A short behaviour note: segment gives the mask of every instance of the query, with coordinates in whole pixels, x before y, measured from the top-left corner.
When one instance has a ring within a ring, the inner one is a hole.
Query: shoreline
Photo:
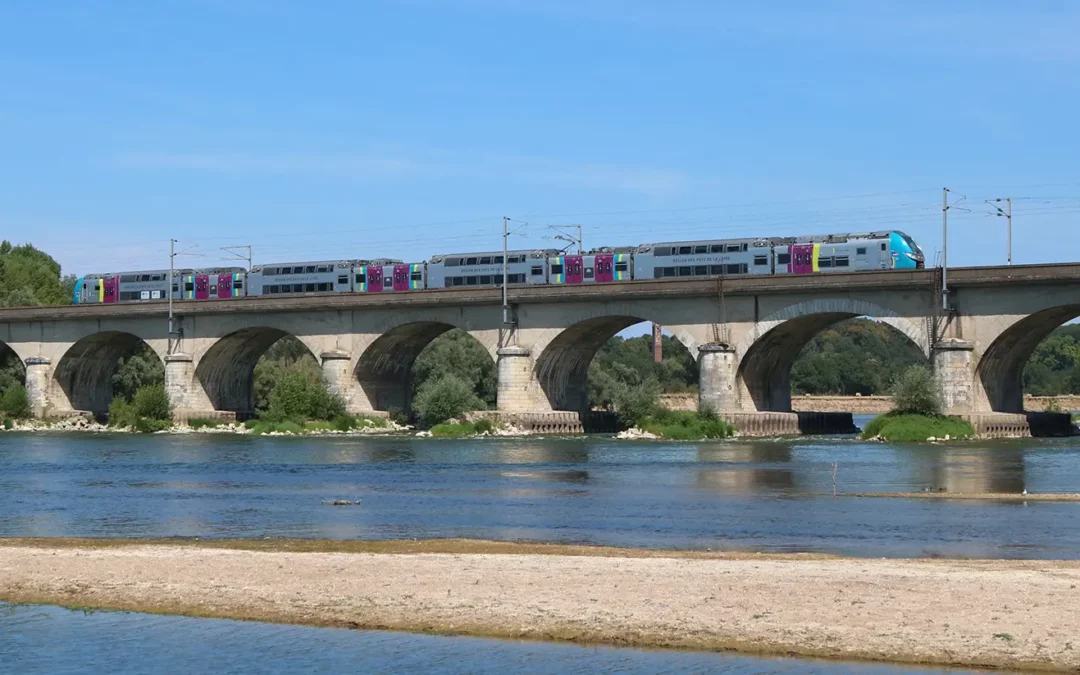
[[[1080,667],[1080,613],[1069,611],[1080,597],[1080,562],[1053,561],[856,559],[825,555],[671,551],[461,540],[381,541],[63,539],[0,539],[0,601],[328,626],[648,647],[712,650],[931,665],[1069,671]]]

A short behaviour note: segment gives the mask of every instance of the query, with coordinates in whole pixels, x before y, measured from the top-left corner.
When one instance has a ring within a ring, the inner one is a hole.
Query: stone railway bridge
[[[287,298],[252,298],[174,305],[182,336],[169,348],[166,303],[0,309],[0,348],[10,348],[26,365],[27,386],[36,416],[55,416],[76,411],[105,412],[111,399],[110,380],[119,358],[142,341],[164,361],[166,386],[179,417],[247,415],[253,411],[253,371],[258,358],[279,338],[291,334],[305,344],[322,365],[326,381],[356,413],[409,408],[411,366],[422,349],[442,332],[459,327],[479,341],[497,365],[499,414],[545,413],[586,410],[588,364],[604,342],[624,328],[644,320],[661,324],[699,358],[700,402],[732,416],[791,411],[789,371],[801,348],[825,327],[850,317],[867,316],[885,322],[909,337],[928,356],[942,385],[949,413],[992,419],[1023,413],[1021,373],[1032,351],[1054,328],[1080,315],[1080,268],[1080,264],[963,268],[949,270],[949,312],[940,310],[940,270],[852,272],[809,277],[792,276],[698,280],[653,280],[604,285],[514,288],[510,293],[514,324],[503,326],[500,289],[444,289],[401,294],[333,295]]]

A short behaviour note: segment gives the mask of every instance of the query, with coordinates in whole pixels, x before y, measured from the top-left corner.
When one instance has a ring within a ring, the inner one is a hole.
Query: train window
[[[124,275],[120,277],[120,283],[134,283],[137,279],[137,275]]]
[[[274,293],[273,286],[268,285],[264,285],[262,288],[262,292],[265,296],[266,295]]]
[[[492,264],[492,261],[491,256],[484,256],[479,259],[479,264],[482,265],[488,265]]]
[[[383,286],[387,288],[392,287],[393,283],[393,281],[392,277],[384,277],[383,282]]]
[[[348,284],[348,275],[339,275],[337,279],[337,284],[342,285]]]
[[[422,281],[423,275],[421,271],[417,271],[410,274],[410,281]]]
[[[880,250],[882,251],[886,251],[887,249],[887,244],[885,243],[881,243],[880,246]]]
[[[492,257],[492,263],[495,264],[503,264],[503,256],[499,255],[501,256],[496,256]]]
[[[746,274],[748,271],[748,265],[745,263],[738,263],[736,264],[731,264],[727,265],[727,270],[728,274]]]
[[[306,266],[305,271],[305,273],[309,274],[316,273],[316,266],[312,265],[313,266]]]
[[[474,276],[470,276],[466,277],[466,285],[473,286],[477,285],[478,281],[478,277]]]
[[[724,274],[724,265],[714,265],[710,267],[710,275],[720,275]]]
[[[678,276],[681,277],[692,276],[693,271],[692,267],[688,266],[678,267]]]
[[[590,267],[586,267],[584,271],[584,277],[587,278],[593,278],[594,276],[594,268]]]
[[[179,292],[179,285],[177,284],[173,284],[172,289],[173,293],[175,294],[175,293]],[[85,284],[84,287],[85,289]]]
[[[355,282],[358,284],[362,284],[366,283],[366,274],[357,274],[356,277]]]
[[[624,272],[628,271],[628,263],[624,262],[617,262],[614,267],[616,272]]]
[[[304,269],[302,266],[292,267],[292,274],[302,274]]]
[[[657,247],[654,252],[654,256],[667,256],[671,255],[671,247]]]
[[[316,290],[316,284],[312,283],[309,283],[304,285],[304,292],[315,292]]]
[[[467,258],[465,264],[470,266],[479,264],[478,263],[478,258],[476,257],[469,257],[471,258]]]
[[[534,276],[538,276],[543,275],[543,267],[538,265],[531,267],[531,274]]]
[[[768,256],[764,255],[755,255],[754,260],[754,265],[757,266],[768,265]]]
[[[678,254],[681,255],[691,254],[692,247],[688,246],[681,246],[678,250]]]
[[[317,267],[317,272],[320,273],[326,273],[330,271],[329,267],[326,265],[321,265]]]
[[[216,294],[217,292],[217,287],[216,285],[212,285],[211,284],[210,289],[211,294]]]
[[[185,285],[185,291],[188,292],[193,292],[194,290],[194,283],[192,282],[186,282]]]
[[[730,244],[726,246],[726,252],[738,252],[741,250],[741,246],[738,244]]]
[[[833,259],[829,257],[820,257],[818,264],[819,268],[831,268],[833,265]]]
[[[489,275],[483,275],[479,277],[479,285],[491,285],[492,281],[492,277]]]
[[[786,265],[791,263],[791,257],[789,253],[781,253],[777,255],[777,263]]]
[[[694,247],[694,254],[703,254],[708,252],[709,248],[707,245],[699,245]]]
[[[561,264],[553,264],[551,267],[551,273],[557,275],[562,274],[564,270],[564,266]]]
[[[243,288],[243,280],[241,279],[235,279],[233,282],[233,289],[236,290],[242,290]]]
[[[459,258],[448,258],[443,261],[444,266],[459,266]]]
[[[704,276],[708,274],[708,266],[701,265],[703,266],[695,266],[694,271],[694,276]]]
[[[723,245],[715,244],[710,247],[710,252],[713,253],[719,253],[723,252],[724,248]]]
[[[493,284],[498,285],[502,285],[503,281],[503,275],[499,274],[500,275],[494,275],[492,276],[492,280]]]
[[[849,258],[846,256],[838,256],[835,258],[834,265],[836,267],[849,267]]]
[[[291,285],[282,285],[282,292],[303,293],[304,285],[302,284],[295,284]],[[291,286],[291,291],[287,291],[286,289],[289,289]]]
[[[868,250],[864,247],[858,247],[856,251],[857,255],[866,255]]]
[[[152,281],[159,281],[163,280],[163,275],[152,275]]]
[[[320,292],[325,292],[329,291],[329,287],[330,285],[331,284],[325,282],[317,284],[317,291]]]

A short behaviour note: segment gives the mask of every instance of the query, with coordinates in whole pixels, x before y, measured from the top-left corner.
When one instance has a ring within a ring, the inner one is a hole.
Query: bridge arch
[[[88,411],[100,416],[106,413],[113,398],[113,388],[112,379],[119,367],[121,358],[133,353],[141,347],[150,347],[159,360],[163,357],[154,347],[135,334],[117,330],[110,330],[95,333],[79,339],[67,349],[54,367],[52,393],[49,397],[52,408],[58,411],[69,410]]]
[[[802,302],[790,305],[758,322],[752,331],[734,347],[740,359],[736,377],[743,410],[770,411],[791,411],[791,368],[804,347],[819,333],[834,324],[847,319],[866,316],[891,326],[910,339],[928,356],[930,342],[928,326],[923,318],[916,319],[902,316],[887,308],[866,301],[849,298],[830,298]]]
[[[454,329],[458,329],[480,344],[495,366],[497,357],[497,341],[486,334],[477,335],[471,332],[468,325],[439,318],[429,320],[395,323],[385,326],[380,334],[364,347],[356,361],[354,375],[359,384],[362,408],[384,411],[397,409],[404,412],[411,411],[413,380],[413,367],[421,353],[437,338]]]
[[[999,334],[993,342],[984,350],[976,368],[976,375],[985,393],[991,410],[995,412],[1024,413],[1023,386],[1023,373],[1028,361],[1039,344],[1061,325],[1080,316],[1080,302],[1044,309],[1020,319]]]
[[[8,386],[14,383],[25,384],[26,374],[25,364],[17,352],[5,342],[0,341],[0,393]]]
[[[272,345],[291,333],[279,328],[264,326],[256,326],[236,330],[217,339],[200,358],[195,369],[195,375],[214,410],[235,412],[241,418],[255,414],[254,376],[255,368],[259,360]],[[318,361],[318,356],[304,337],[298,337]]]
[[[589,409],[588,372],[589,367],[597,353],[606,342],[625,329],[650,320],[641,316],[630,314],[616,314],[583,319],[563,329],[551,329],[537,339],[535,344],[540,350],[535,359],[534,371],[543,397],[552,410],[585,411]],[[690,351],[696,360],[699,340],[682,326],[666,327],[678,342]]]

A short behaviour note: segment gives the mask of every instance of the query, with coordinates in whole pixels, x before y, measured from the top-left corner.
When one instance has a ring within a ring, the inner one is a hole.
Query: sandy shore
[[[327,542],[226,542],[144,543],[68,540],[0,540],[0,600],[307,624],[655,646],[1026,669],[1073,670],[1080,668],[1080,562],[1039,562],[841,559],[819,556],[698,553],[686,554],[472,542],[331,543]]]

